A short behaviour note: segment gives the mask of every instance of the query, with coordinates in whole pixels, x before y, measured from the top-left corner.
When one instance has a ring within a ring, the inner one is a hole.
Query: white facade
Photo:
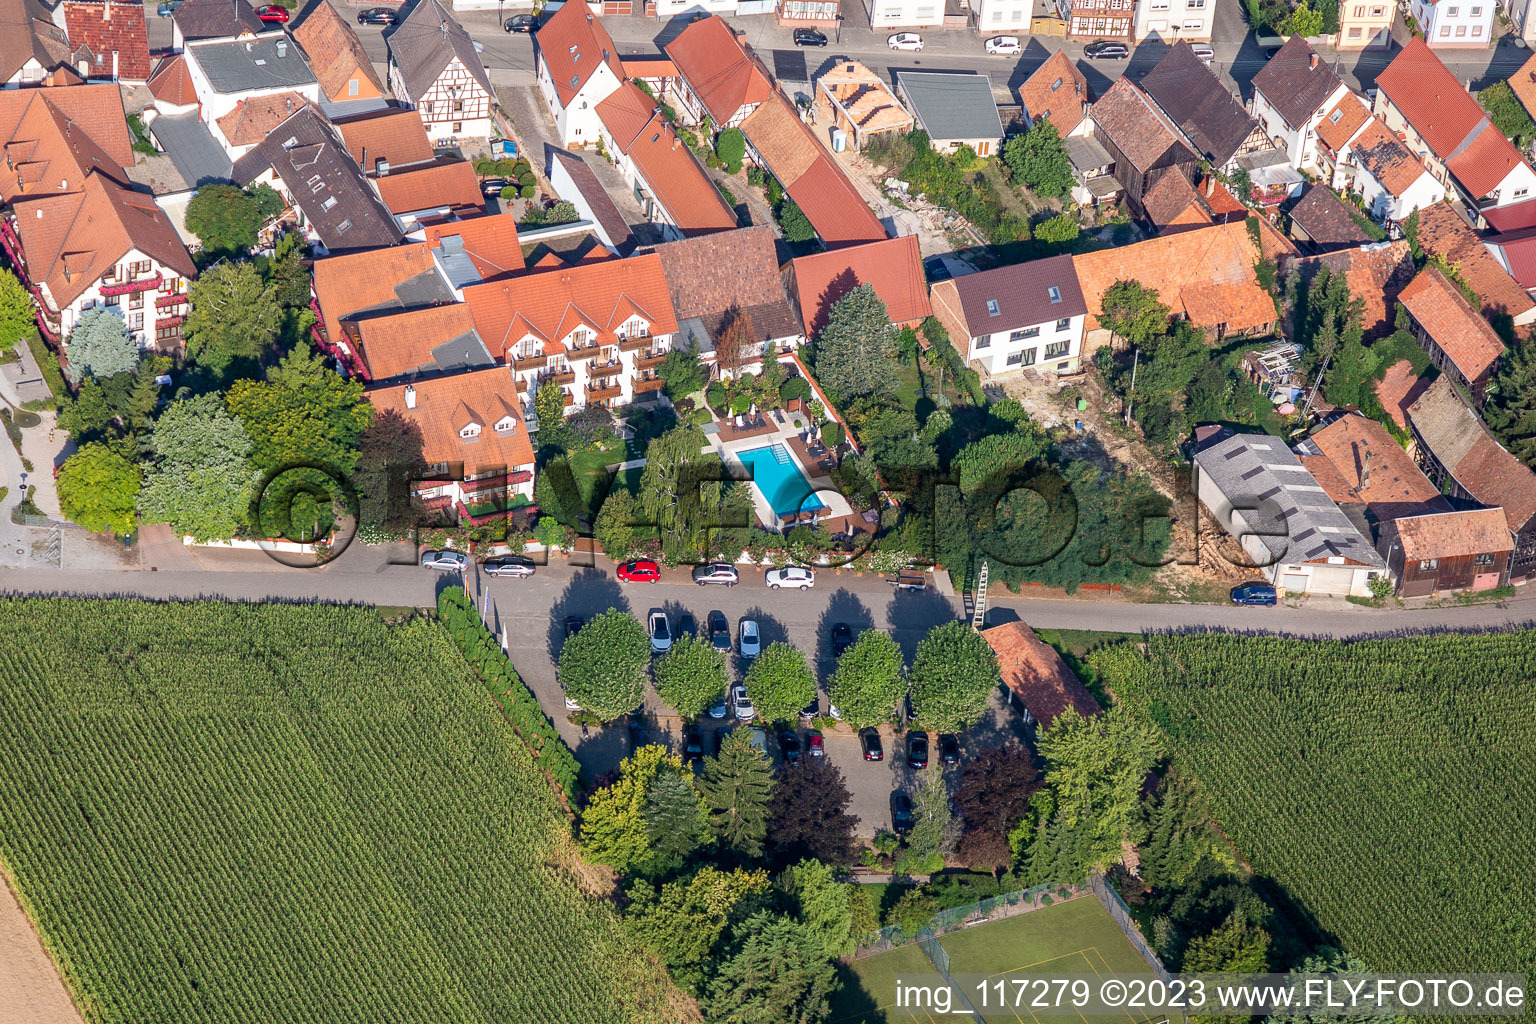
[[[864,0],[872,30],[880,30],[900,28],[936,28],[942,26],[945,12],[945,0]]]
[[[980,0],[977,10],[977,29],[985,39],[996,35],[1022,35],[1030,33],[1034,0]]]
[[[390,65],[390,84],[395,96],[420,113],[426,131],[434,146],[469,140],[489,139],[492,133],[491,96],[456,55],[421,97],[411,97],[403,78],[393,60]]]
[[[285,85],[231,92],[220,92],[212,84],[197,58],[198,44],[212,41],[200,40],[185,52],[185,64],[199,102],[199,117],[207,124],[217,140],[223,140],[222,134],[216,127],[215,122],[234,110],[240,103],[257,98],[287,93],[296,93],[315,105],[321,102],[321,88],[317,81],[294,85]],[[296,43],[289,41],[283,45],[283,58],[303,63],[305,59]]]
[[[1157,38],[1171,43],[1178,40],[1207,42],[1211,40],[1216,0],[1139,0],[1136,6],[1134,34],[1136,39]]]
[[[1401,221],[1405,219],[1414,211],[1432,206],[1445,198],[1446,192],[1444,186],[1425,170],[1412,184],[1398,196],[1390,192],[1364,167],[1356,165],[1355,189],[1361,193],[1372,216],[1379,221],[1386,219]]]
[[[1341,83],[1318,108],[1311,112],[1302,124],[1293,126],[1273,107],[1261,91],[1255,90],[1251,110],[1267,137],[1286,152],[1288,161],[1296,170],[1319,171],[1316,129],[1322,118],[1350,91]]]
[[[1496,9],[1493,0],[1411,0],[1410,12],[1425,34],[1425,40],[1431,48],[1487,48],[1490,42]]]
[[[123,255],[110,273],[97,280],[70,304],[61,309],[57,308],[46,282],[37,282],[50,314],[57,311],[60,337],[66,338],[84,312],[94,307],[106,308],[123,317],[129,332],[143,349],[154,349],[158,342],[168,348],[179,346],[187,313],[189,282],[177,271],[134,249]]]
[[[600,62],[575,93],[569,104],[562,105],[548,65],[541,50],[536,60],[536,76],[541,95],[556,125],[556,133],[564,146],[595,144],[602,133],[602,123],[596,111],[597,104],[617,90],[622,83],[613,72],[606,61]]]
[[[967,360],[981,365],[989,376],[996,377],[1022,372],[1027,369],[1060,373],[1074,373],[1079,367],[1086,315],[1080,314],[1017,329],[973,337],[969,340]]]
[[[672,344],[673,334],[651,335],[649,322],[636,313],[623,323],[609,339],[600,344],[597,328],[581,323],[563,337],[549,340],[560,341],[566,350],[558,354],[544,354],[545,339],[537,333],[527,333],[507,350],[515,378],[527,394],[533,395],[539,387],[558,386],[567,394],[567,413],[595,404],[613,408],[629,405],[639,396],[661,391],[662,382],[657,372]]]

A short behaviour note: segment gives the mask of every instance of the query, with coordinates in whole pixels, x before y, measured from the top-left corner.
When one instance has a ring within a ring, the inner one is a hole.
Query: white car
[[[422,552],[420,559],[420,566],[442,571],[463,573],[469,564],[466,556],[459,552],[448,550],[430,550]]]
[[[985,44],[985,53],[996,55],[1017,55],[1023,52],[1019,38],[1014,36],[999,36],[988,39]]]
[[[1191,44],[1191,49],[1195,56],[1203,62],[1209,65],[1214,59],[1214,50],[1210,45],[1202,43]]]
[[[755,620],[743,619],[740,624],[738,634],[741,654],[744,659],[751,659],[757,657],[761,650],[761,639],[758,625]]]
[[[728,693],[722,693],[719,699],[708,710],[708,714],[710,718],[718,720],[725,718],[730,708],[730,697]]]
[[[732,689],[732,704],[735,717],[741,721],[751,721],[755,716],[755,709],[747,693],[745,686],[737,683]]]
[[[648,622],[651,645],[654,652],[660,653],[669,650],[672,644],[672,637],[668,620],[664,611],[657,610],[650,613]]]
[[[893,50],[916,52],[920,52],[923,47],[923,39],[918,33],[902,32],[888,36],[888,47]]]
[[[814,586],[815,578],[814,571],[808,568],[795,566],[789,566],[784,568],[769,570],[766,574],[766,580],[769,588],[777,590],[783,587],[797,587],[802,590],[807,590]]]
[[[580,704],[571,699],[562,686],[563,701],[565,708],[569,711],[579,711],[583,710]]]

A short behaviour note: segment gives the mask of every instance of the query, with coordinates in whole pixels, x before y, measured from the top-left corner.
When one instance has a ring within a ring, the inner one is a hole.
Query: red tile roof
[[[506,367],[497,367],[414,381],[409,384],[368,389],[366,396],[378,414],[393,413],[420,425],[423,438],[423,456],[427,463],[462,464],[466,475],[485,470],[532,468],[535,458],[522,412],[522,404],[514,377]],[[461,436],[461,429],[470,422],[481,428],[473,439]],[[511,430],[497,431],[497,423],[512,422]],[[406,390],[410,389],[414,408],[408,405]]]
[[[746,53],[731,27],[722,18],[711,16],[689,25],[664,48],[677,70],[717,124],[723,124],[730,120],[742,106],[761,103],[775,93],[771,80],[763,69]]]
[[[1040,725],[1047,728],[1070,706],[1087,718],[1097,714],[1102,710],[1092,696],[1054,649],[1039,639],[1025,622],[1017,621],[986,628],[981,633],[995,652],[1003,682]]]
[[[1450,510],[1451,506],[1403,448],[1391,437],[1380,423],[1359,414],[1345,414],[1311,435],[1308,439],[1341,477],[1347,489],[1347,498],[1329,495],[1337,500],[1364,503],[1374,520],[1381,521]]]
[[[130,252],[137,250],[186,277],[196,277],[195,265],[165,213],[154,202],[153,197],[127,189],[100,173],[89,174],[77,191],[18,198],[14,205],[16,227],[33,281],[47,284],[55,303],[62,307],[73,302]]]
[[[860,285],[871,284],[884,303],[893,324],[914,324],[932,314],[916,236],[911,235],[855,245],[792,260],[793,294],[808,332],[813,335],[820,331],[837,300]]]
[[[327,100],[343,102],[349,99],[374,98],[388,94],[357,34],[331,4],[323,1],[309,5],[308,13],[291,31],[309,59],[311,68]],[[354,80],[358,83],[358,94],[353,94],[349,88]]]
[[[1421,38],[1414,37],[1378,77],[1376,85],[1472,195],[1479,198],[1491,192],[1523,160],[1502,133],[1492,127],[1483,109]]]
[[[372,178],[386,207],[393,214],[403,214],[442,206],[483,210],[485,201],[472,165],[462,160],[450,160],[444,163],[396,172]]]
[[[1092,99],[1087,80],[1063,50],[1057,50],[1020,86],[1019,93],[1023,107],[1033,119],[1048,118],[1064,139],[1084,120],[1084,108]]]
[[[375,172],[379,160],[385,160],[393,168],[432,161],[435,154],[418,111],[408,108],[389,108],[333,120],[348,152],[367,173]]]
[[[1422,177],[1429,173],[1419,158],[1378,119],[1373,116],[1348,147],[1362,167],[1389,193],[1400,198]]]
[[[1285,273],[1299,273],[1309,281],[1319,268],[1326,268],[1332,273],[1345,275],[1350,295],[1362,303],[1362,326],[1368,338],[1386,334],[1393,329],[1398,295],[1414,276],[1411,248],[1406,239],[1342,249],[1322,255],[1285,261]]]
[[[567,105],[600,65],[606,64],[617,79],[622,81],[625,77],[612,39],[600,20],[593,16],[585,4],[573,3],[562,6],[534,35],[535,47],[549,70],[550,76],[562,106]]]
[[[1318,136],[1336,155],[1371,117],[1370,111],[1356,94],[1349,92],[1330,108],[1316,128]]]
[[[89,2],[82,0],[67,0],[64,4],[65,25],[72,52],[86,46],[98,60],[90,70],[91,77],[111,76],[115,53],[118,78],[129,82],[144,82],[150,77],[151,66],[145,18],[145,5],[141,3]]]
[[[258,96],[238,101],[233,109],[215,122],[219,130],[232,146],[254,146],[260,144],[273,129],[306,104],[305,98],[297,92],[286,91],[280,93]]]
[[[1504,312],[1518,321],[1536,308],[1536,301],[1503,268],[1472,229],[1448,203],[1443,202],[1421,210],[1418,240],[1427,252],[1441,256],[1457,269],[1463,279],[1481,298],[1480,310],[1485,317]]]
[[[743,122],[742,129],[754,147],[829,247],[881,239],[888,234],[853,184],[780,94],[775,93]]]
[[[1428,378],[1413,373],[1411,361],[1404,359],[1387,368],[1383,373],[1382,379],[1374,384],[1378,400],[1400,429],[1407,430],[1407,410],[1430,385]]]
[[[98,84],[50,88],[0,90],[0,139],[4,139],[4,157],[9,169],[0,176],[0,201],[11,202],[18,197],[79,191],[87,175],[95,171],[126,182],[124,167],[133,163],[118,85]]]
[[[1502,507],[1510,530],[1519,533],[1536,515],[1536,475],[1495,440],[1477,415],[1461,399],[1449,377],[1443,374],[1409,407],[1409,420],[1415,432],[1438,461],[1473,498],[1483,505]]]
[[[358,312],[375,308],[401,308],[396,291],[397,286],[419,275],[438,273],[427,243],[407,243],[401,245],[327,257],[316,260],[313,266],[313,287],[323,323],[333,339],[337,339],[340,323]]]
[[[177,53],[160,61],[147,83],[149,91],[157,100],[176,107],[196,105],[198,101],[184,54]]]
[[[1227,222],[1167,234],[1133,244],[1073,256],[1073,261],[1089,311],[1088,329],[1096,329],[1104,293],[1119,280],[1135,280],[1158,292],[1161,301],[1176,313],[1184,314],[1197,326],[1209,329],[1224,325],[1229,332],[1239,332],[1272,324],[1278,318],[1272,297],[1258,283],[1254,268],[1260,260],[1244,222]],[[1267,222],[1261,221],[1261,239],[1283,250],[1284,240],[1264,232]]]
[[[410,310],[369,318],[358,322],[357,327],[360,348],[372,379],[382,381],[405,376],[424,369],[435,370],[434,349],[475,330],[473,318],[467,306],[461,302]],[[483,354],[479,361],[484,364]]]
[[[1401,519],[1396,522],[1397,536],[1403,548],[1405,560],[1410,562],[1428,559],[1451,558],[1488,553],[1511,552],[1514,546],[1513,538],[1502,510],[1494,508],[1435,514]]]
[[[524,268],[524,260],[517,232],[515,218],[511,213],[470,218],[425,228],[425,238],[431,248],[439,248],[444,238],[460,238],[465,255],[469,257],[484,282],[517,273]]]
[[[1487,244],[1496,246],[1503,256],[1511,275],[1515,281],[1528,291],[1536,287],[1536,234],[1525,230],[1522,237],[1493,236],[1487,239]]]
[[[1467,381],[1476,383],[1492,370],[1505,351],[1505,345],[1486,320],[1468,303],[1459,290],[1435,267],[1427,267],[1400,293],[1399,300],[1433,341],[1443,350]]]
[[[530,329],[557,345],[576,325],[585,324],[603,340],[610,340],[634,308],[642,311],[653,335],[675,333],[678,329],[661,260],[653,252],[627,258],[578,263],[527,274],[514,280],[479,284],[465,289],[464,297],[474,315],[476,327],[494,356],[503,357]]]

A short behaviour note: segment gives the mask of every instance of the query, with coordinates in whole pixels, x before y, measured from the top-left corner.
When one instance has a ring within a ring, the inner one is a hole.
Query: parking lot
[[[512,661],[593,778],[613,770],[628,752],[629,732],[625,722],[587,729],[569,723],[554,672],[567,615],[587,619],[612,607],[630,612],[643,622],[652,610],[665,610],[675,633],[690,622],[702,633],[711,611],[721,611],[730,624],[734,648],[727,664],[732,681],[740,681],[744,668],[734,644],[742,618],[758,621],[764,645],[785,640],[803,651],[823,685],[835,666],[831,643],[831,627],[843,622],[856,634],[875,627],[890,632],[910,664],[918,642],[935,626],[959,616],[957,603],[935,592],[896,592],[877,577],[820,572],[811,591],[767,590],[760,575],[747,574],[736,588],[693,586],[685,570],[666,569],[656,584],[622,584],[609,569],[583,568],[569,574],[541,573],[529,579],[479,579],[488,621],[504,634]],[[904,744],[889,725],[881,728],[886,760],[865,762],[854,730],[842,724],[824,731],[827,760],[841,770],[852,794],[850,812],[859,819],[862,836],[890,826],[890,797],[896,789],[911,791],[919,773],[907,767]],[[1023,739],[1018,719],[998,695],[989,718],[960,736],[962,762],[984,747]],[[683,722],[650,691],[644,706],[651,739],[681,752]],[[713,751],[713,731],[740,725],[731,718],[716,721],[705,715],[700,723],[706,754]],[[940,770],[935,737],[928,771]],[[770,738],[770,753],[779,762],[777,738]],[[823,714],[827,709],[825,689],[818,693]],[[799,723],[802,744],[810,726]]]

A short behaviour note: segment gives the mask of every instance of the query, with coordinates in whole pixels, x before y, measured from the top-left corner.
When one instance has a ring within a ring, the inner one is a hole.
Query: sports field
[[[1014,979],[1026,976],[1067,976],[1096,973],[1145,974],[1151,971],[1092,895],[1009,918],[942,935],[940,943],[949,955],[951,975],[978,974]],[[893,1024],[913,1020],[929,1024],[958,1019],[953,1015],[914,1015],[894,1007],[897,979],[934,973],[934,966],[915,943],[854,962],[842,975],[843,987],[834,1000],[827,1024]],[[989,1024],[1053,1024],[1145,1024],[1146,1018],[1124,1014],[1112,1017],[1086,1017],[1081,1014],[1038,1016],[1024,1008],[984,1013]]]

